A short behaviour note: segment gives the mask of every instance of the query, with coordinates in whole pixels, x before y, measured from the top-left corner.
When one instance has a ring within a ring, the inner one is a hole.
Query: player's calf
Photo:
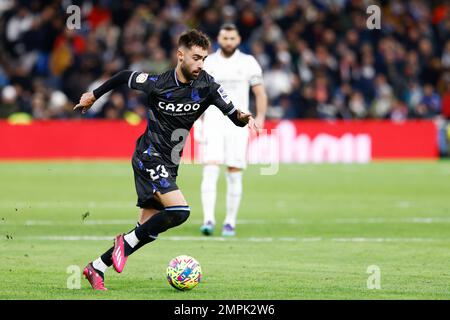
[[[188,218],[190,214],[190,210],[189,206],[170,206],[152,216],[151,218],[131,232],[126,235],[123,234],[116,236],[114,249],[112,256],[113,266],[117,272],[121,273],[125,265],[128,256],[135,251],[134,249],[139,246],[141,242],[149,242],[148,239],[155,239],[159,234],[184,223]]]
[[[178,226],[185,222],[188,218],[190,214],[190,210],[189,206],[170,206],[156,214],[146,222],[136,229],[135,232],[137,239],[140,240],[166,231],[171,228]]]

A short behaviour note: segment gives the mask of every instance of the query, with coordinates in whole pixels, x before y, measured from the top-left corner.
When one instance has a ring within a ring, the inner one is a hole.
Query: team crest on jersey
[[[143,83],[147,80],[148,76],[148,74],[146,73],[143,73],[139,74],[136,78],[136,83]]]
[[[199,93],[197,89],[192,89],[191,94],[191,99],[196,102],[200,101],[201,99],[199,95]]]
[[[220,86],[217,90],[217,91],[221,97],[225,102],[225,103],[229,104],[231,102],[230,99],[226,93],[222,86]]]

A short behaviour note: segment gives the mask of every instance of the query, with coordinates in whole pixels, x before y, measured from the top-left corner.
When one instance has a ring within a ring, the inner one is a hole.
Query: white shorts
[[[245,169],[247,164],[247,150],[249,135],[248,127],[239,127],[232,123],[220,110],[211,105],[205,112],[202,127],[202,163],[208,163],[223,164],[229,167],[233,167]]]

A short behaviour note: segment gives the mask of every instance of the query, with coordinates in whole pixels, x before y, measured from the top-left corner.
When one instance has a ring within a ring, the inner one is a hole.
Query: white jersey
[[[249,101],[250,87],[256,85],[263,83],[262,69],[254,57],[243,53],[237,49],[232,56],[227,58],[222,55],[220,49],[207,57],[204,64],[204,70],[214,77],[215,81],[222,86],[230,98],[236,108],[245,112],[249,112]]]
[[[209,163],[224,164],[230,167],[242,168],[246,168],[246,156],[249,132],[248,127],[237,127],[230,121],[224,118],[222,113],[218,108],[211,106],[204,112],[203,122],[196,121],[196,130],[202,131],[199,135],[203,137],[201,157],[204,163]],[[243,53],[238,50],[230,57],[226,58],[222,56],[219,50],[207,57],[204,64],[204,68],[209,74],[213,76],[216,82],[220,84],[237,109],[245,112],[249,112],[249,105],[250,87],[255,85],[262,84],[262,70],[254,57]]]

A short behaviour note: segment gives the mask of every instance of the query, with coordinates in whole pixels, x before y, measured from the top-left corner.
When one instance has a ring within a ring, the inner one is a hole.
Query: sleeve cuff
[[[136,72],[137,71],[133,71],[130,76],[128,80],[128,87],[131,89],[133,89],[131,86],[132,81],[133,77]]]

